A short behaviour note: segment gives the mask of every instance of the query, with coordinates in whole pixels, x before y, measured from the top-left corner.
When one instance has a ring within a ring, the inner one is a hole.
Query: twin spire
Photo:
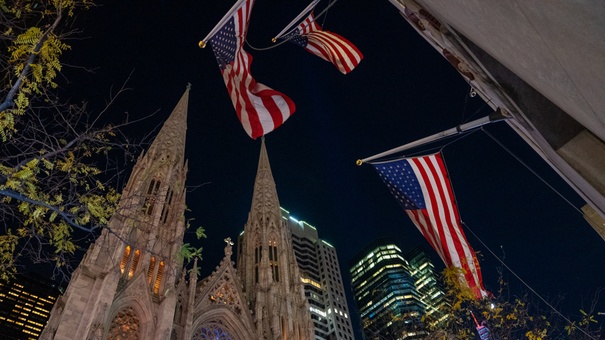
[[[185,148],[187,124],[187,115],[190,85],[188,85],[184,93],[171,114],[164,124],[148,151],[147,155],[155,159],[165,156],[170,157],[173,165],[180,164],[185,159]],[[252,215],[272,213],[277,217],[281,215],[280,206],[275,183],[272,173],[265,143],[264,137],[262,137],[257,173],[254,186],[254,191],[251,212]]]
[[[148,150],[147,155],[155,159],[159,157],[166,156],[171,157],[174,165],[178,164],[184,160],[187,124],[187,115],[190,85],[188,85],[184,93],[171,114],[165,122],[157,136]],[[274,179],[272,173],[266,148],[264,137],[261,137],[261,147],[252,203],[251,214],[272,212],[277,216],[281,216],[280,206]]]

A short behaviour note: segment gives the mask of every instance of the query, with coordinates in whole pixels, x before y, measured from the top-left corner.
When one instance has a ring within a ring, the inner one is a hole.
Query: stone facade
[[[231,339],[304,340],[313,338],[313,326],[292,250],[290,234],[281,220],[275,188],[263,140],[251,212],[246,232],[255,236],[241,259],[243,275],[239,276],[231,260],[233,243],[226,238],[225,257],[210,276],[198,282],[196,275],[190,275],[188,281],[178,254],[183,242],[187,163],[185,159],[185,137],[189,88],[185,92],[149,149],[139,157],[122,195],[117,211],[99,237],[89,248],[82,261],[73,274],[65,294],[58,299],[40,339],[196,339]],[[256,248],[257,256],[262,253],[260,264],[254,263],[255,245],[263,244],[265,249]],[[259,280],[254,280],[254,267],[259,268]],[[196,261],[193,272],[198,272]]]

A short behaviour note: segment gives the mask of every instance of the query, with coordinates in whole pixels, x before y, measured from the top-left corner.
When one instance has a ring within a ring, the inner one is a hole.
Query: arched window
[[[222,324],[218,323],[208,323],[196,329],[191,339],[192,340],[237,340]]]
[[[258,283],[259,279],[259,265],[262,259],[262,245],[258,245],[255,249],[255,282]]]
[[[143,210],[147,215],[151,215],[152,214],[159,190],[161,182],[158,180],[152,179],[149,185],[145,199],[145,204],[144,202]]]
[[[154,285],[153,290],[155,294],[159,294],[160,289],[162,281],[162,279],[164,268],[164,262],[162,261],[160,261]]]
[[[277,242],[275,241],[270,241],[269,244],[269,257],[272,276],[274,282],[279,282],[279,270],[278,259]]]
[[[140,250],[135,250],[128,274],[128,277],[129,279],[133,277],[135,273],[140,257]]]
[[[151,258],[149,267],[147,275],[148,283],[149,284],[151,285],[155,268],[155,263],[156,261],[155,256],[152,256]]]
[[[132,307],[127,307],[117,313],[112,322],[109,328],[108,334],[106,340],[138,340],[140,337],[140,321]]]
[[[120,264],[120,271],[122,275],[129,279],[133,277],[137,268],[138,263],[140,259],[140,254],[141,254],[140,250],[132,250],[131,246],[126,246]]]
[[[126,246],[122,259],[120,263],[120,270],[123,275],[125,271],[127,266],[131,251],[131,247],[130,246]]]
[[[162,223],[166,223],[169,213],[170,209],[171,202],[172,204],[173,193],[172,189],[170,189],[166,197],[162,211],[161,219]]]

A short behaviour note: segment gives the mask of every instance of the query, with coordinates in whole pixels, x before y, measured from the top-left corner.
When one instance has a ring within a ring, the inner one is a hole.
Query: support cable
[[[522,165],[541,181],[559,196],[575,210],[583,215],[582,211],[578,208],[562,194],[550,184],[516,155],[501,142],[485,129],[482,126],[481,130],[494,141],[514,158]]]
[[[563,319],[571,325],[574,323],[560,312],[546,300],[534,289],[518,275],[502,260],[481,240],[464,221],[461,221],[462,225],[464,225],[467,231],[471,233],[495,259],[499,261],[501,265],[505,268],[544,303],[552,310],[557,314]],[[599,340],[592,336],[582,329],[580,328],[576,328],[588,337],[594,340]]]

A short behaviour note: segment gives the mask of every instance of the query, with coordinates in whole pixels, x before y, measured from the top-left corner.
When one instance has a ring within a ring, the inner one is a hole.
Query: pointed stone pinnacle
[[[177,104],[169,117],[163,125],[160,131],[151,146],[148,153],[157,155],[164,153],[169,156],[176,162],[182,162],[184,158],[186,136],[187,122],[188,102],[190,86],[187,86],[186,90]]]
[[[261,147],[257,173],[254,186],[254,191],[251,210],[251,214],[254,215],[261,213],[274,212],[276,217],[281,215],[279,202],[275,184],[272,174],[264,139],[261,140]]]

